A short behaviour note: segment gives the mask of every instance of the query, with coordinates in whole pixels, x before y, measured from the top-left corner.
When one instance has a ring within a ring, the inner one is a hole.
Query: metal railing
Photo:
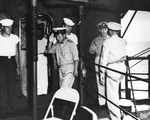
[[[148,84],[148,89],[146,90],[140,89],[142,90],[138,89],[133,89],[133,91],[143,91],[148,92],[148,98],[150,98],[150,74],[149,76],[150,70],[150,55],[147,57],[133,57],[135,56],[131,57],[127,57],[127,63],[129,63],[129,61],[138,60],[139,60],[139,61],[135,63],[135,64],[131,66],[128,64],[128,69],[126,73],[131,75],[138,76],[147,76],[147,77],[143,82],[149,83]],[[147,65],[148,69],[147,67],[148,72],[146,73],[133,73],[129,70],[134,67],[138,64],[143,61],[144,59],[146,63],[147,60],[148,63],[148,67]],[[142,81],[139,79],[133,79],[126,75],[125,78],[125,97],[128,99],[132,99],[131,96],[131,89],[129,88],[129,84],[128,83],[133,81],[137,82],[135,81]]]

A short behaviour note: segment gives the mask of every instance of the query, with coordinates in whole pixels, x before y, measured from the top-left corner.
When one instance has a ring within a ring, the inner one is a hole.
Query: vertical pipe
[[[32,0],[32,13],[31,20],[32,18],[31,23],[32,21],[31,25],[31,29],[32,41],[32,49],[31,47],[32,51],[32,53],[33,59],[32,57],[33,65],[33,79],[32,84],[33,82],[31,89],[32,87],[32,118],[33,120],[37,120],[37,35],[36,37],[37,29],[37,0]]]
[[[130,67],[129,66],[129,59],[127,55],[126,59],[125,63],[126,61],[126,69],[125,82],[125,91],[126,97],[127,99],[131,99],[130,90],[128,85],[129,79],[128,81],[129,77],[127,74],[131,73],[129,71]]]
[[[126,70],[125,81],[125,96],[128,100],[130,96],[129,97],[129,92],[130,92],[128,88],[128,78],[127,73],[128,75],[128,70]],[[127,69],[128,69],[128,68],[127,67]]]
[[[83,34],[83,10],[84,6],[79,6],[79,24],[80,22],[79,28],[79,32],[80,30],[79,35],[79,52],[80,50],[79,55],[79,62],[80,60],[79,67],[79,73],[80,83],[80,87],[79,90],[80,88],[80,93],[81,97],[80,104],[83,105],[84,101],[84,97],[82,84],[83,80],[82,72],[83,62],[82,55],[83,57],[83,39],[84,41]]]
[[[148,96],[150,99],[150,55],[148,55],[148,81],[149,79],[148,88]]]

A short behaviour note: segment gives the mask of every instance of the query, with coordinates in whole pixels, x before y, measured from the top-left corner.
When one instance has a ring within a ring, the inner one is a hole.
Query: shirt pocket
[[[71,51],[69,48],[68,46],[68,48],[64,48],[62,52],[63,54],[64,59],[68,61],[68,60],[72,60],[72,56]]]

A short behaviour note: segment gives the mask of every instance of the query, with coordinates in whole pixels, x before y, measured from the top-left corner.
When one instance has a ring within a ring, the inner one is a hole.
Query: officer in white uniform
[[[98,36],[92,40],[91,44],[89,48],[89,53],[91,54],[95,54],[95,62],[96,66],[95,64],[96,79],[98,90],[99,94],[103,95],[104,97],[105,95],[105,81],[101,81],[100,76],[100,72],[99,68],[101,67],[97,66],[100,64],[101,51],[102,47],[104,41],[109,38],[108,34],[107,33],[108,29],[107,26],[107,22],[101,22],[97,24],[97,27],[99,32],[99,36]],[[98,97],[99,105],[105,105],[106,101],[104,98],[99,95]]]
[[[108,25],[108,33],[110,36],[110,38],[104,41],[103,45],[101,61],[101,65],[104,66],[108,67],[115,70],[122,72],[124,72],[126,71],[126,67],[124,61],[125,61],[126,51],[126,41],[118,36],[119,31],[121,30],[121,26],[119,23],[113,22],[109,22]],[[101,79],[104,79],[105,71],[107,75],[106,78],[106,83],[107,89],[106,87],[107,94],[107,98],[117,105],[118,105],[119,97],[119,91],[118,93],[119,88],[119,84],[124,76],[118,73],[105,69],[101,67],[101,71],[102,71],[101,75]],[[109,102],[107,102],[108,107],[110,115],[112,120],[121,120],[121,116],[119,108],[118,108]]]
[[[78,62],[79,60],[77,47],[75,43],[71,40],[69,40],[66,36],[66,28],[62,27],[52,29],[56,32],[54,33],[53,35],[53,32],[50,36],[49,40],[48,53],[55,54],[56,52],[57,63],[59,67],[59,76],[60,80],[59,82],[60,88],[64,87],[71,88],[73,85],[75,78],[76,77],[78,76]],[[57,42],[55,43],[53,43],[55,39],[56,36]],[[54,36],[56,33],[55,37]]]
[[[8,112],[12,110],[13,104],[13,98],[15,90],[16,72],[17,65],[19,68],[18,61],[15,60],[18,60],[17,53],[17,45],[20,40],[18,36],[14,34],[11,33],[12,29],[12,26],[14,21],[10,19],[4,19],[0,21],[0,22],[2,26],[2,31],[0,35],[0,107],[1,111],[6,112]]]
[[[78,44],[78,40],[77,36],[73,33],[71,32],[72,30],[72,28],[75,24],[71,19],[67,18],[63,18],[63,27],[67,28],[66,29],[66,34],[67,38],[71,40],[77,45]]]

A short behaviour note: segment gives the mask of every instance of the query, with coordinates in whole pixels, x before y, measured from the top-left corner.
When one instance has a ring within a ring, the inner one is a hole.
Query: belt
[[[11,59],[15,57],[16,56],[0,56],[0,60],[1,58],[6,59]]]
[[[40,54],[46,54],[44,52],[42,53],[37,53]]]
[[[108,65],[113,64],[122,63],[126,60],[116,60],[118,61],[114,61],[107,64]]]
[[[120,60],[112,61],[114,62],[110,62],[106,65],[113,64],[122,63],[126,60],[126,56],[123,56]]]
[[[73,61],[72,63],[67,63],[58,65],[60,66],[60,67],[69,65],[74,64]]]

